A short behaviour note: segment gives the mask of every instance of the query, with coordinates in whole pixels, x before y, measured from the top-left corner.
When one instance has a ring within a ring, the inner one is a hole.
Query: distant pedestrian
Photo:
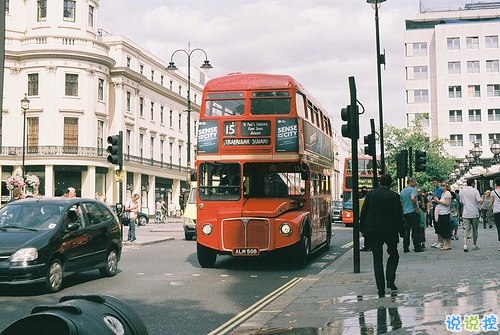
[[[11,202],[17,200],[24,199],[25,197],[23,191],[19,188],[14,188],[12,191],[12,197],[10,201]]]
[[[490,212],[489,208],[489,204],[491,195],[491,191],[490,190],[486,190],[482,198],[483,198],[483,202],[481,206],[481,216],[484,230],[485,229],[489,226],[489,228],[492,228],[491,222],[489,222],[490,218],[489,212]]]
[[[427,222],[427,217],[430,210],[431,205],[432,206],[428,200],[427,196],[419,190],[417,188],[417,199],[418,205],[420,209],[420,236],[421,250],[425,250],[426,235],[425,233]]]
[[[443,191],[443,189],[440,184],[438,179],[436,177],[432,178],[432,183],[434,187],[433,195],[431,200],[432,206],[431,213],[431,217],[433,221],[434,230],[437,236],[437,241],[435,244],[431,245],[431,247],[440,249],[443,245],[443,240],[441,235],[437,226],[438,216],[436,213],[436,208],[440,198],[441,198]]]
[[[480,248],[477,244],[478,234],[479,217],[480,213],[480,207],[482,203],[482,199],[479,191],[475,187],[476,184],[474,179],[467,179],[467,186],[463,188],[460,194],[460,200],[463,205],[463,213],[462,220],[463,218],[464,240],[464,252],[468,252],[468,239],[472,238],[473,242],[473,249],[476,250]]]
[[[401,191],[400,196],[403,208],[404,225],[403,246],[403,252],[409,252],[410,240],[410,233],[415,253],[416,252],[422,252],[420,234],[421,236],[420,227],[420,210],[417,198],[416,179],[410,176],[407,181],[407,186]]]
[[[436,205],[435,210],[437,213],[438,220],[435,226],[437,230],[438,236],[441,236],[442,245],[440,249],[443,251],[451,250],[451,235],[452,231],[451,222],[451,216],[450,207],[452,198],[448,183],[442,182],[441,186],[442,186],[443,191],[440,198],[435,197],[433,201]]]
[[[387,280],[387,288],[396,291],[397,289],[395,282],[397,269],[399,261],[399,257],[397,246],[400,237],[403,233],[403,224],[402,207],[399,195],[390,189],[393,180],[389,174],[383,174],[380,178],[380,187],[368,192],[362,207],[360,217],[360,229],[368,245],[372,250],[375,279],[379,297],[384,297],[386,284],[384,280]],[[387,246],[387,251],[389,255],[384,276],[383,253],[383,248],[384,242]]]
[[[454,240],[458,240],[457,231],[458,233],[458,224],[460,215],[459,208],[459,204],[457,200],[457,195],[455,192],[451,192],[452,198],[450,206],[450,212],[452,225],[452,234],[451,239]]]
[[[124,210],[129,213],[129,217],[130,221],[129,226],[128,237],[127,241],[134,242],[136,239],[135,228],[138,210],[139,210],[139,204],[138,200],[140,196],[138,195],[140,194],[134,194],[133,196],[126,201]]]
[[[489,203],[490,214],[491,212],[497,229],[498,241],[500,241],[500,177],[497,177],[494,181],[496,187],[495,188],[490,194],[490,205]],[[500,251],[500,248],[497,250]]]
[[[75,188],[71,187],[68,187],[63,194],[62,197],[72,198],[76,197],[76,192]]]

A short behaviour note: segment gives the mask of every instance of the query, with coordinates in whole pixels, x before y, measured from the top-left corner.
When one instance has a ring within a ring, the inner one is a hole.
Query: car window
[[[98,203],[98,204],[100,208],[103,213],[105,220],[109,220],[113,219],[114,216],[112,210],[113,212],[113,209],[109,207],[105,204],[101,203]]]
[[[80,225],[80,229],[87,226],[87,222],[84,215],[83,215],[81,207],[80,208],[81,204],[76,204],[71,207],[66,214],[66,216],[64,220],[65,224],[74,223],[76,223]]]
[[[106,221],[107,220],[107,216],[103,213],[98,203],[82,203],[83,206],[87,215],[89,225],[92,225],[99,224]]]
[[[62,207],[57,205],[41,204],[30,204],[28,205],[20,205],[4,206],[0,212],[0,227],[21,228],[26,228],[40,230],[48,230],[56,228],[61,219],[61,213]]]

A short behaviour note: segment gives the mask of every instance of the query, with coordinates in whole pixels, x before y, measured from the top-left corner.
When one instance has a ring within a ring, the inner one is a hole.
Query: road
[[[334,237],[329,251],[315,254],[306,268],[301,270],[294,269],[278,259],[234,258],[228,256],[218,257],[216,268],[212,269],[201,268],[196,258],[196,242],[177,239],[156,244],[125,247],[117,276],[113,278],[100,278],[98,271],[90,271],[67,278],[65,288],[56,294],[46,294],[36,289],[21,287],[0,287],[0,329],[4,329],[8,324],[30,313],[34,306],[55,304],[63,296],[77,294],[102,294],[117,297],[133,307],[147,326],[150,334],[225,334],[228,329],[236,325],[232,320],[240,312],[243,318],[252,316],[245,310],[252,305],[259,305],[281,293],[284,287],[293,285],[295,279],[318,273],[351,247],[352,230],[336,224]],[[220,326],[229,323],[224,327]]]

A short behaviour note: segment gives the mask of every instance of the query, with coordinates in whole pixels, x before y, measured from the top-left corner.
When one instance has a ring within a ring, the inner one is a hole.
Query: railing
[[[96,157],[102,159],[103,163],[107,161],[107,153],[104,148],[67,146],[26,146],[25,157]],[[166,162],[143,157],[125,154],[124,157],[124,165],[130,164],[150,167],[162,169],[167,169],[184,173],[188,171],[187,167]],[[14,157],[17,159],[23,155],[23,147],[8,146],[0,147],[0,159],[14,159]]]

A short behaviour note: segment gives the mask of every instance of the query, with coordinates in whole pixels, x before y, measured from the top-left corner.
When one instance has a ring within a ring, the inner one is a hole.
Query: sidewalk
[[[149,223],[144,226],[135,226],[137,240],[133,242],[126,242],[129,227],[125,226],[123,230],[123,247],[145,245],[152,244],[177,239],[184,239],[183,222],[181,218],[168,218],[166,223],[155,223],[154,219],[150,219]]]
[[[469,240],[469,252],[463,252],[463,239],[452,241],[452,250],[443,251],[429,247],[436,241],[433,227],[426,229],[427,250],[421,253],[402,253],[402,243],[399,244],[400,258],[396,281],[399,291],[391,294],[388,289],[385,298],[378,298],[373,271],[371,252],[360,252],[361,273],[354,273],[352,249],[319,274],[305,277],[286,292],[260,310],[230,334],[237,335],[270,334],[322,335],[345,334],[452,334],[452,326],[456,330],[461,329],[461,334],[473,333],[473,326],[477,327],[474,334],[499,334],[498,330],[484,331],[483,325],[489,329],[496,329],[500,312],[500,254],[496,228],[490,229],[479,228],[478,250],[473,250]],[[447,316],[451,322],[447,325]],[[459,237],[462,232],[459,226]]]

